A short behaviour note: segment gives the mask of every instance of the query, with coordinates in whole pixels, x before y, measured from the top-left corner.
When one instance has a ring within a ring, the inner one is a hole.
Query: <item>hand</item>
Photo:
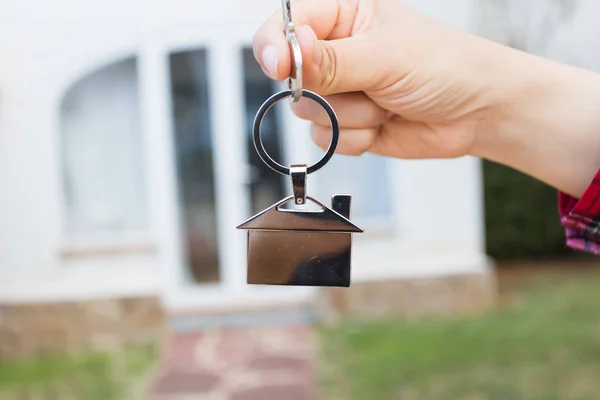
[[[481,54],[490,45],[477,37],[448,28],[392,0],[305,0],[292,3],[292,13],[303,54],[304,88],[326,96],[339,117],[341,129],[339,153],[359,155],[367,151],[382,155],[403,158],[459,157],[467,154],[474,145],[480,125],[485,119],[491,102],[488,76],[492,61]],[[281,12],[278,12],[261,27],[254,39],[254,54],[267,75],[276,80],[283,80],[291,73],[291,55],[284,33]],[[326,149],[330,139],[329,119],[318,105],[308,98],[293,105],[293,110],[299,117],[313,121],[312,135],[318,145]]]
[[[450,158],[473,155],[508,165],[575,196],[581,195],[598,169],[600,156],[600,75],[539,58],[442,25],[393,0],[298,0],[292,4],[292,14],[303,55],[304,88],[324,95],[336,111],[342,127],[338,152],[357,156],[365,152],[406,159],[417,158]],[[284,32],[281,11],[277,11],[257,32],[254,39],[254,55],[268,76],[278,81],[290,76],[291,56]],[[328,147],[330,136],[329,121],[318,105],[306,99],[291,106],[298,116],[312,121],[312,137],[320,147]]]

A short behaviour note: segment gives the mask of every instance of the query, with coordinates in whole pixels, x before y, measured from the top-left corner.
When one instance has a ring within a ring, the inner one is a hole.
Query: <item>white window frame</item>
[[[152,235],[149,198],[146,152],[142,149],[140,169],[144,172],[145,182],[143,192],[146,202],[146,211],[147,227],[139,230],[134,230],[95,232],[71,232],[67,226],[68,214],[66,208],[66,202],[65,161],[63,157],[64,148],[61,147],[58,152],[60,156],[60,185],[61,189],[60,200],[60,210],[61,238],[59,248],[59,256],[64,260],[93,258],[99,256],[130,254],[152,254],[157,252],[157,244]],[[142,82],[140,78],[140,58],[138,52],[129,52],[99,65],[91,71],[87,72],[73,81],[63,90],[60,105],[71,89],[85,79],[116,63],[129,59],[134,59],[136,64],[136,70],[138,105],[138,117],[140,121],[140,142],[145,143],[142,110]],[[57,109],[59,129],[57,133],[60,138],[57,143],[62,143],[63,125],[61,110]]]

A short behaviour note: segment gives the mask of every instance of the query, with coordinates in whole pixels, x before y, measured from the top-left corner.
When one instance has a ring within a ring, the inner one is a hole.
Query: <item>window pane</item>
[[[359,157],[354,157],[335,155],[327,166],[319,172],[319,191],[323,199],[334,194],[352,194],[352,219],[359,223],[361,220],[382,219],[390,217],[392,212],[392,207],[390,199],[390,186],[387,160],[383,157],[367,153]]]
[[[179,193],[180,215],[190,275],[199,283],[219,282],[219,263],[214,173],[208,86],[207,53],[204,49],[186,52],[178,53],[170,55],[172,109],[174,125],[174,140]]]
[[[104,68],[86,77],[73,86],[64,97],[60,110],[63,153],[63,174],[65,182],[66,222],[68,232],[72,234],[132,231],[147,228],[146,199],[144,188],[144,178],[139,108],[136,59],[127,59]]]
[[[257,213],[270,206],[284,197],[284,182],[281,175],[271,170],[259,157],[254,147],[252,136],[253,123],[256,113],[265,100],[275,92],[272,81],[265,76],[255,59],[251,49],[245,48],[243,52],[244,66],[244,80],[246,115],[246,136],[250,174],[249,188],[251,199],[251,205],[253,213]],[[261,131],[262,140],[266,150],[271,157],[280,163],[284,163],[282,150],[280,122],[278,116],[276,105],[268,112],[263,120]]]

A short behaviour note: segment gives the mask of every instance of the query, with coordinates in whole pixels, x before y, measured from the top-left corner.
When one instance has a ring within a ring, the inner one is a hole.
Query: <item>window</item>
[[[142,141],[140,123],[136,58],[129,58],[100,69],[82,79],[70,88],[63,99],[60,110],[66,226],[69,236],[96,234],[136,232],[147,228],[147,210]]]
[[[170,59],[170,74],[174,131],[175,155],[179,193],[180,217],[187,254],[188,270],[196,283],[211,283],[220,281],[220,270],[219,263],[215,187],[213,161],[213,142],[211,128],[207,62],[207,51],[201,49],[171,54]]]
[[[249,188],[252,211],[254,215],[285,197],[283,176],[273,171],[261,160],[254,147],[252,136],[254,119],[258,110],[265,100],[275,93],[272,81],[265,76],[253,55],[252,49],[244,48],[243,54],[246,133],[246,137],[249,165]],[[281,133],[279,116],[276,105],[265,116],[262,123],[261,132],[262,141],[268,154],[280,163],[284,162],[283,157]]]
[[[319,195],[324,199],[334,194],[349,194],[353,195],[352,206],[352,220],[369,228],[369,224],[385,225],[391,216],[393,211],[390,195],[390,189],[391,185],[388,170],[388,161],[382,157],[368,153],[358,157],[352,157],[336,154],[325,168],[319,171]]]

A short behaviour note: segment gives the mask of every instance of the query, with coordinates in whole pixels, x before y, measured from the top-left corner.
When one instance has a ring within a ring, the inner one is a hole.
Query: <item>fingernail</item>
[[[262,60],[263,66],[267,71],[267,72],[271,78],[276,79],[277,75],[277,71],[278,61],[277,52],[275,46],[269,45],[263,50],[262,55]]]

